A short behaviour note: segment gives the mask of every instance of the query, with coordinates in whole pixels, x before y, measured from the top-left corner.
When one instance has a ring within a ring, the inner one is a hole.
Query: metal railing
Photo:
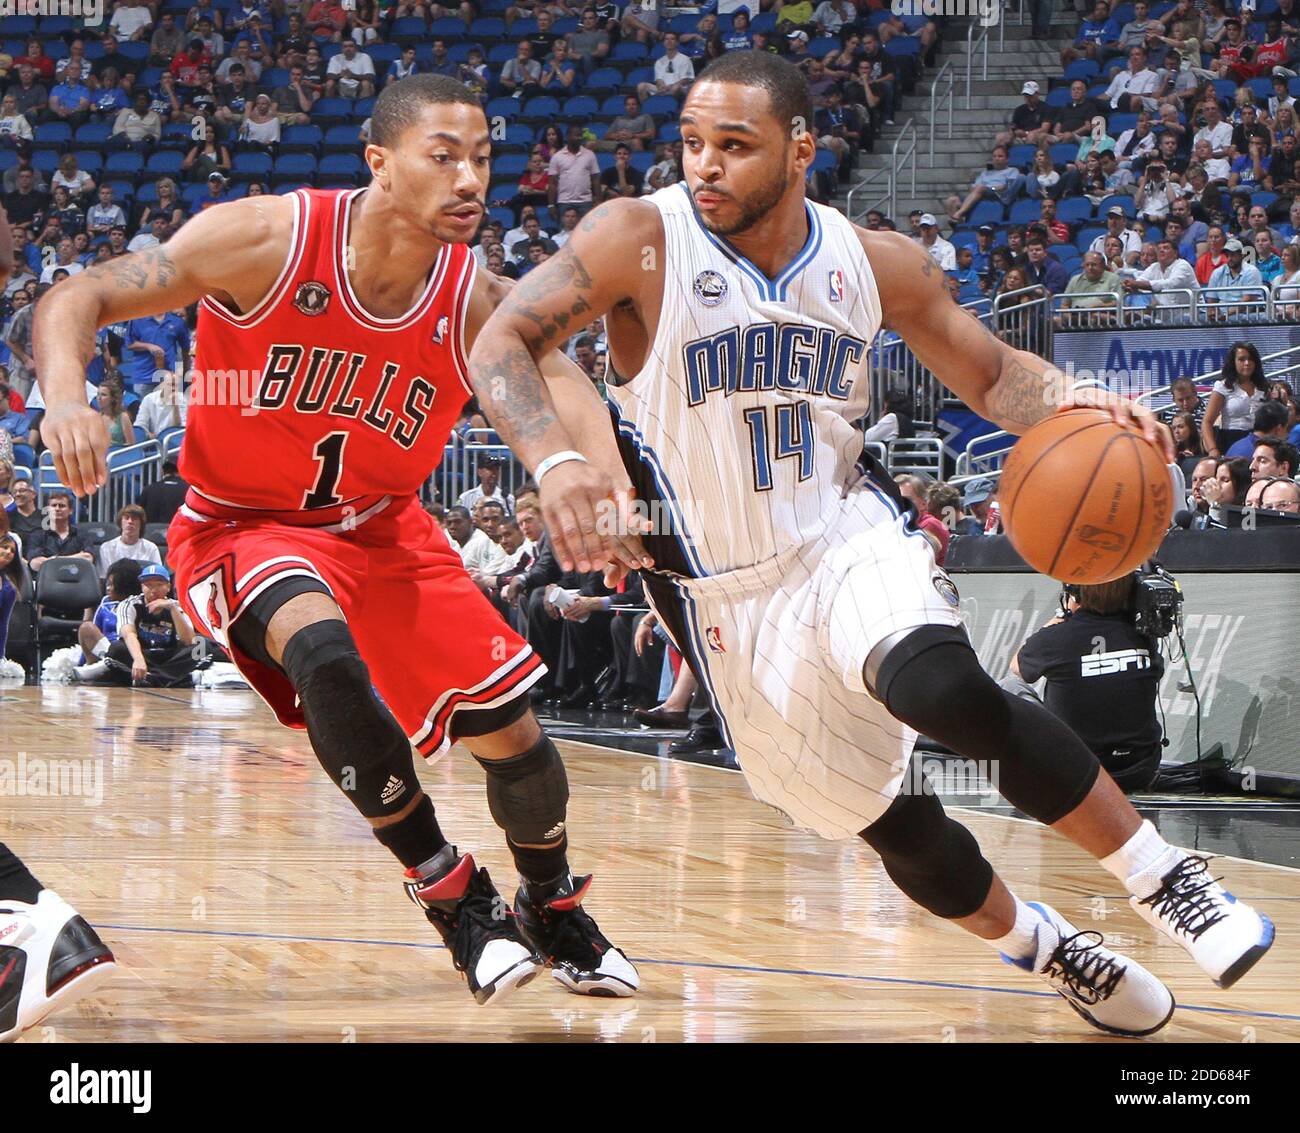
[[[937,437],[915,437],[906,439],[898,438],[888,443],[888,459],[884,462],[892,475],[904,473],[921,474],[936,480],[942,479],[943,441]]]
[[[955,98],[956,73],[951,59],[943,64],[931,84],[929,114],[929,143],[928,166],[932,168],[935,163],[935,134],[939,112],[946,102],[947,110],[947,136],[950,140],[953,135],[953,114]],[[946,88],[941,96],[938,92],[946,76]]]
[[[105,486],[93,495],[78,501],[74,508],[74,522],[113,523],[122,506],[133,502],[144,488],[161,477],[164,454],[162,445],[155,439],[136,444],[109,450],[107,465],[108,478]],[[51,452],[45,449],[40,455],[33,484],[39,506],[45,506],[50,494],[56,491],[67,491],[67,487],[60,481]]]
[[[1261,357],[1261,361],[1266,380],[1277,380],[1300,371],[1300,343]],[[1139,393],[1133,400],[1158,411],[1168,408],[1172,403],[1172,383]],[[1199,389],[1220,379],[1221,370],[1211,370],[1195,376],[1187,375]],[[1284,362],[1289,364],[1278,366],[1269,363]],[[1162,403],[1155,404],[1158,398]]]
[[[1207,287],[1199,293],[1197,301],[1198,313],[1203,321],[1219,323],[1251,323],[1255,324],[1275,321],[1273,296],[1266,286]]]
[[[527,472],[514,454],[492,430],[470,430],[462,437],[456,434],[444,449],[443,458],[426,483],[427,492],[445,506],[455,506],[465,492],[479,486],[477,471],[480,463],[486,457],[492,457],[500,462],[499,486],[506,497],[513,496],[527,478]]]
[[[982,27],[977,20],[973,20],[968,28],[967,35],[966,62],[966,91],[965,106],[968,110],[971,106],[975,53],[982,50],[981,79],[988,80],[988,47],[990,27]]]
[[[999,338],[1016,348],[1026,350],[1046,358],[1052,358],[1052,302],[1054,297],[1039,285],[1002,293],[994,297],[991,329]]]
[[[1189,289],[1168,289],[1160,292],[1059,294],[1052,297],[1054,329],[1069,331],[1158,326],[1162,327],[1195,325],[1197,316],[1196,291]]]
[[[855,224],[869,211],[883,206],[887,216],[894,216],[897,211],[898,186],[905,166],[910,171],[910,195],[914,200],[916,193],[916,165],[917,133],[914,119],[910,119],[904,125],[892,144],[889,164],[871,172],[848,191],[845,204],[845,213]],[[881,181],[885,182],[883,194],[869,200],[855,212],[853,202],[855,196],[878,185]],[[900,148],[906,139],[908,145],[900,152]]]

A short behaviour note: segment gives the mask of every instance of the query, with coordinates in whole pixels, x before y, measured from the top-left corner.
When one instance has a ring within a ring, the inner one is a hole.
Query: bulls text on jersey
[[[758,322],[744,327],[737,326],[685,343],[682,349],[687,385],[688,404],[692,407],[702,404],[709,393],[723,392],[726,397],[739,392],[786,391],[847,401],[851,397],[854,379],[845,375],[860,364],[869,345],[863,339],[840,333],[831,328],[792,323]]]
[[[289,344],[271,345],[252,407],[255,411],[274,411],[290,407],[292,412],[358,420],[391,438],[404,449],[412,449],[426,422],[436,395],[436,387],[419,375],[400,384],[389,404],[389,396],[400,373],[400,364],[385,361],[379,365],[379,379],[368,399],[352,392],[369,357],[345,350]]]

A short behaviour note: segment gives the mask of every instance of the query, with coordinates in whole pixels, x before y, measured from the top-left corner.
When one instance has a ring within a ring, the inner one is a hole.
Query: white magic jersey
[[[645,197],[661,211],[665,232],[665,284],[657,332],[642,370],[622,386],[608,386],[623,447],[639,456],[671,518],[690,576],[703,577],[751,565],[817,539],[838,514],[843,489],[861,477],[862,434],[850,424],[867,413],[869,347],[881,324],[880,300],[870,264],[849,221],[835,210],[807,201],[810,232],[804,249],[771,281],[725,240],[702,226],[684,182]]]

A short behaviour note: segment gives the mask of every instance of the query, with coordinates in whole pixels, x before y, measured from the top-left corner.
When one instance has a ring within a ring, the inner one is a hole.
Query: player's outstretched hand
[[[545,476],[539,490],[543,515],[557,557],[564,570],[592,571],[608,565],[619,573],[653,566],[653,560],[641,543],[641,535],[651,531],[649,520],[635,509],[631,490],[618,490],[607,475],[589,463],[570,461],[556,466]]]
[[[1074,391],[1066,396],[1057,412],[1075,408],[1097,408],[1111,413],[1118,425],[1135,428],[1143,433],[1146,440],[1157,447],[1167,464],[1176,463],[1176,452],[1170,429],[1159,421],[1150,409],[1130,399],[1100,388],[1086,387]]]
[[[106,455],[109,444],[109,436],[103,417],[88,405],[70,403],[49,408],[42,419],[40,430],[43,442],[52,454],[60,481],[79,497],[90,495],[107,482]]]

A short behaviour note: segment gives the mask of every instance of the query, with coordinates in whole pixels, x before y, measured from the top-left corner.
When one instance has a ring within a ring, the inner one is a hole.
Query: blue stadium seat
[[[496,208],[489,208],[488,213],[490,219],[500,221],[508,230],[514,227],[516,222],[513,213],[510,209],[498,207]]]
[[[502,117],[508,119],[514,118],[518,114],[520,107],[519,101],[509,97],[500,97],[489,100],[485,107],[485,115],[490,119],[497,117]]]
[[[526,149],[530,148],[534,140],[535,132],[529,127],[518,124],[513,124],[506,127],[503,144],[512,147],[518,146]]]
[[[46,149],[62,151],[72,139],[72,129],[68,124],[60,122],[38,124],[33,131],[32,149],[37,150]]]
[[[523,108],[522,117],[542,121],[554,120],[559,114],[560,105],[557,99],[544,95],[530,98]]]
[[[1017,144],[1009,147],[1009,164],[1020,169],[1027,169],[1033,161],[1037,152],[1037,146],[1030,144]]]
[[[29,36],[37,31],[37,21],[35,17],[14,15],[5,16],[5,32],[9,35],[19,38]]]
[[[1123,113],[1115,112],[1109,116],[1107,134],[1115,139],[1129,129],[1135,128],[1138,115],[1134,113]]]
[[[921,48],[920,40],[912,36],[895,36],[883,45],[886,52],[895,57],[919,56]]]
[[[35,150],[32,155],[32,167],[45,175],[46,182],[57,171],[60,154],[56,149]]]
[[[103,166],[104,155],[98,151],[78,149],[74,151],[78,161],[79,168],[94,177],[97,182]]]
[[[754,16],[751,22],[751,31],[758,32],[770,33],[775,30],[777,17],[775,12],[762,12]],[[888,18],[888,13],[884,13],[884,17]]]
[[[39,26],[39,33],[43,36],[62,36],[74,30],[75,24],[72,18],[65,16],[48,15],[41,18]]]
[[[1104,226],[1094,225],[1086,225],[1076,234],[1075,246],[1081,253],[1086,252],[1093,241],[1098,237],[1106,234],[1107,230]]]
[[[374,64],[378,77],[382,78],[390,64],[400,59],[402,48],[399,44],[380,43],[376,42],[366,46],[365,50],[370,56]]]
[[[318,126],[287,126],[281,133],[280,151],[284,153],[301,152],[317,153],[323,142],[324,136],[322,131]]]
[[[276,68],[267,68],[262,73],[259,84],[259,88],[269,91],[287,85],[290,76],[287,68]]]
[[[179,177],[181,173],[182,155],[176,152],[168,151],[156,151],[150,154],[145,165],[145,172],[151,176],[164,176]]]
[[[325,128],[332,125],[344,124],[352,118],[352,100],[344,98],[321,98],[314,106],[310,115],[313,123]]]
[[[352,108],[352,119],[359,124],[373,115],[376,100],[374,97],[357,99]]]
[[[518,179],[527,169],[528,157],[522,154],[508,154],[500,157],[493,162],[492,171],[493,178],[497,177]]]
[[[490,48],[487,55],[487,62],[492,65],[494,70],[498,69],[510,60],[516,57],[517,51],[516,45],[512,42],[498,44]]]
[[[1044,99],[1046,105],[1055,109],[1060,109],[1070,103],[1071,97],[1068,87],[1064,86],[1060,86],[1050,90]]]
[[[552,210],[548,207],[540,207],[536,211],[540,226],[544,229],[548,230],[554,230],[559,227],[558,219],[553,215]]]
[[[182,154],[186,153],[194,143],[193,128],[189,123],[169,123],[163,126],[160,139],[154,146],[155,151],[164,150],[176,151]]]
[[[487,40],[492,41],[501,40],[506,37],[506,26],[503,19],[490,17],[480,17],[471,23],[467,33],[476,40]]]
[[[330,127],[324,134],[322,149],[323,153],[346,152],[354,152],[359,145],[357,128],[351,125],[339,125]]]
[[[117,52],[137,64],[145,63],[149,55],[149,44],[145,41],[119,40],[117,44]]]
[[[653,95],[642,104],[643,112],[650,114],[657,119],[663,117],[676,118],[679,107],[678,101],[671,96],[665,95]]]
[[[1261,190],[1254,193],[1251,199],[1252,206],[1258,206],[1268,209],[1279,200],[1279,195],[1274,192]]]
[[[1265,104],[1272,94],[1272,86],[1271,79],[1266,77],[1259,77],[1248,80],[1246,84],[1254,95],[1257,102]]]
[[[630,71],[622,81],[620,85],[633,91],[637,85],[642,82],[654,83],[654,67],[639,67]]]
[[[360,184],[368,179],[368,172],[361,158],[354,154],[331,154],[322,159],[317,171],[317,181],[322,187]]]
[[[429,41],[439,38],[446,40],[459,39],[467,35],[467,26],[461,19],[453,17],[445,17],[431,21],[427,36]]]
[[[139,153],[131,152],[121,152],[108,155],[105,164],[105,169],[108,174],[121,174],[136,177],[143,171],[144,165],[143,157]]]
[[[610,60],[620,62],[640,62],[648,58],[649,52],[645,45],[638,42],[620,42],[607,56]]]
[[[0,174],[17,165],[17,155],[12,149],[0,149]]]
[[[965,247],[976,248],[978,239],[976,229],[965,226],[961,226],[953,230],[948,239],[956,248]]]
[[[426,38],[426,29],[424,19],[417,17],[404,17],[394,21],[391,30],[391,37],[395,42],[402,43]]]
[[[1229,102],[1233,100],[1238,85],[1234,80],[1226,79],[1214,80],[1212,84],[1218,97],[1222,100]]]
[[[680,126],[675,122],[664,123],[658,130],[654,139],[654,144],[665,144],[681,140],[681,135]]]
[[[631,154],[629,160],[629,165],[643,174],[647,173],[654,163],[654,154],[650,151],[638,151]]]
[[[112,190],[114,202],[120,205],[128,211],[134,200],[135,196],[134,184],[131,180],[117,179],[106,182]]]
[[[606,96],[600,106],[599,113],[601,117],[614,117],[623,114],[625,96],[620,94]]]
[[[1074,160],[1078,153],[1080,147],[1075,143],[1058,143],[1051,146],[1049,152],[1053,164],[1058,166],[1066,164]]]
[[[1013,224],[1026,225],[1039,220],[1041,216],[1041,204],[1039,200],[1033,199],[1023,199],[1012,202],[1009,212],[1009,222]]]
[[[317,164],[315,157],[309,154],[284,154],[276,159],[272,175],[273,182],[280,183],[291,180],[299,184],[311,184],[316,172]]]
[[[271,173],[273,166],[273,161],[269,154],[256,152],[241,152],[232,156],[232,180],[237,181],[260,179],[264,179]]]
[[[966,218],[966,223],[975,227],[985,224],[1002,224],[1004,219],[1004,209],[1000,202],[993,200],[985,200],[976,204]]]
[[[112,127],[110,122],[88,122],[77,128],[74,135],[74,141],[79,146],[101,146],[108,142]]]
[[[1091,218],[1093,214],[1093,205],[1087,198],[1079,197],[1077,198],[1066,198],[1059,201],[1057,205],[1057,216],[1060,221],[1067,224],[1081,223]]]
[[[447,58],[449,62],[460,63],[467,62],[472,48],[478,47],[486,59],[486,49],[484,45],[467,42],[460,42],[448,46]],[[419,61],[419,54],[417,50],[417,61]]]
[[[570,96],[563,104],[560,117],[564,119],[578,119],[583,121],[595,117],[599,111],[599,105],[595,99],[586,95]]]
[[[1097,61],[1090,59],[1082,59],[1071,62],[1064,71],[1064,77],[1068,83],[1080,79],[1089,84],[1100,74],[1101,68]]]
[[[518,18],[510,25],[508,33],[510,39],[516,43],[521,39],[536,34],[540,28],[535,18]]]
[[[595,70],[587,77],[584,88],[590,94],[607,91],[618,91],[624,85],[621,72],[613,68],[604,67]]]

